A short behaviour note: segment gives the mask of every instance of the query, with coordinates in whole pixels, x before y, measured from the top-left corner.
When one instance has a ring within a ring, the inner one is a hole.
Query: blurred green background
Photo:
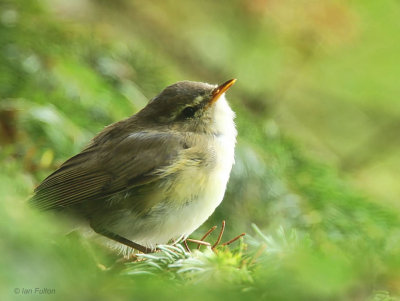
[[[400,138],[400,2],[395,0],[324,0],[233,0],[229,1],[47,0],[0,0],[0,300],[102,300],[207,299],[356,300],[397,300],[400,295],[400,202]],[[81,150],[90,139],[105,126],[135,113],[166,86],[180,80],[190,80],[219,83],[236,77],[238,81],[227,95],[237,115],[236,121],[239,133],[235,164],[224,202],[207,222],[192,237],[199,238],[211,226],[227,221],[225,240],[243,232],[248,234],[243,241],[213,254],[206,250],[172,259],[148,258],[147,263],[114,263],[121,257],[79,237],[62,236],[63,223],[56,218],[39,214],[27,208],[26,201],[37,184],[69,157]],[[55,294],[16,293],[14,288],[37,288],[55,289]]]

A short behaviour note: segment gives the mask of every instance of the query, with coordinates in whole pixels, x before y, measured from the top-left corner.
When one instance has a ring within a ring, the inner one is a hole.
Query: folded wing
[[[68,160],[57,170],[45,179],[35,190],[35,194],[30,201],[34,206],[42,210],[60,209],[90,200],[103,199],[135,187],[156,181],[166,175],[160,171],[174,164],[181,167],[182,152],[186,147],[180,136],[163,133],[137,132],[128,135],[122,140],[109,143],[107,145],[94,143],[77,155]]]

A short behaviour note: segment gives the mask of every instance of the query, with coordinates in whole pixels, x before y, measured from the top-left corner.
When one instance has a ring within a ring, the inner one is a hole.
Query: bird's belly
[[[135,242],[149,247],[153,247],[158,244],[166,243],[170,240],[188,236],[202,224],[206,221],[223,199],[230,172],[234,161],[233,150],[232,146],[232,152],[225,151],[224,157],[218,160],[218,164],[212,168],[199,168],[185,169],[185,173],[181,173],[174,181],[174,185],[169,185],[171,189],[165,189],[164,199],[152,208],[149,213],[144,216],[139,217],[132,213],[119,220],[119,224],[123,227],[124,231],[118,233]]]
[[[221,202],[223,198],[229,174],[229,172],[215,171],[206,178],[202,175],[187,177],[185,181],[180,181],[180,185],[187,185],[186,191],[182,190],[176,195],[176,199],[171,199],[168,196],[166,201],[161,202],[157,205],[144,217],[127,216],[124,220],[120,220],[125,230],[127,230],[126,237],[138,243],[146,246],[153,247],[158,244],[166,243],[171,239],[177,239],[183,236],[186,237],[199,227],[213,213],[215,209]],[[196,187],[192,183],[196,183],[204,182]]]
[[[199,185],[198,189],[192,189],[188,194],[188,201],[178,206],[169,206],[164,212],[164,220],[162,224],[159,238],[155,234],[154,238],[162,243],[167,241],[172,238],[178,238],[179,236],[183,236],[187,237],[203,223],[207,220],[209,216],[213,213],[215,209],[221,202],[223,198],[227,182],[227,178],[225,177],[223,172],[217,172],[208,176],[202,185]],[[199,177],[193,177],[186,179],[192,183],[198,180],[204,180]]]

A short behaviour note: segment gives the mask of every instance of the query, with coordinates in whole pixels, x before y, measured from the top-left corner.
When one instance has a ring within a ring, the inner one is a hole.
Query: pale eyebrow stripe
[[[202,95],[198,95],[200,96],[197,96],[194,100],[195,105],[197,105],[201,103],[204,99],[204,96]]]

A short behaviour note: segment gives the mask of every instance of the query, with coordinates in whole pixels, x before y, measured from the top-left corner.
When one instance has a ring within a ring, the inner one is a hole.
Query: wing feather
[[[168,166],[179,160],[182,152],[185,148],[181,137],[164,133],[148,133],[141,132],[133,134],[126,135],[125,139],[115,143],[114,147],[109,148],[112,143],[98,145],[94,144],[82,152],[66,161],[61,167],[45,179],[35,190],[35,194],[30,201],[35,207],[44,210],[65,208],[75,204],[95,199],[101,200],[128,189],[160,179],[163,175],[157,172],[161,168]]]

